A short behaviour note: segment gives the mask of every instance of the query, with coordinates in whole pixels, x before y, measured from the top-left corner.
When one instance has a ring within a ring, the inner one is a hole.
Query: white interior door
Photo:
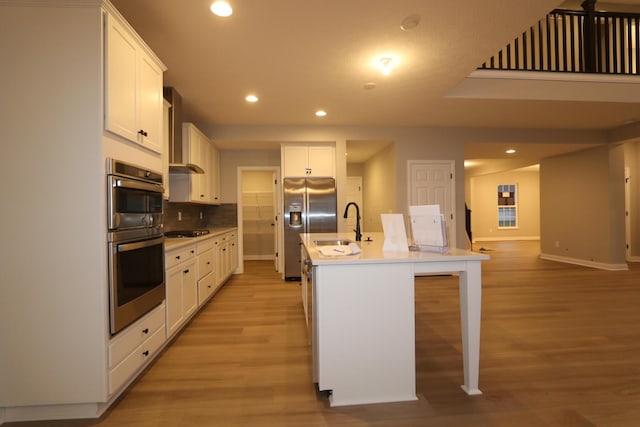
[[[436,204],[440,205],[440,211],[444,215],[447,225],[447,229],[448,239],[450,247],[456,247],[455,222],[455,201],[454,161],[408,161],[408,171],[409,205],[432,205]]]

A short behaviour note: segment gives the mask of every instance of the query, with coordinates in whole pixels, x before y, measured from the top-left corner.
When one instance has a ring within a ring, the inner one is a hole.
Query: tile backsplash
[[[199,229],[221,227],[237,227],[237,204],[204,205],[187,203],[171,203],[164,201],[164,231]]]

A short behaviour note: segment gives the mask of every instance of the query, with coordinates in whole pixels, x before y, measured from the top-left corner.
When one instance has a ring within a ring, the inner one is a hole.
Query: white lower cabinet
[[[216,289],[214,269],[215,262],[214,245],[214,239],[207,239],[197,244],[198,268],[198,305],[201,305],[206,302]]]
[[[203,304],[207,302],[237,268],[238,260],[238,244],[237,231],[234,230],[199,238],[192,243],[167,250],[165,256],[166,306],[166,333],[169,338],[176,334]]]
[[[219,286],[226,281],[229,277],[236,269],[238,265],[238,240],[236,231],[230,231],[216,237],[214,243],[217,256],[215,265],[216,279],[217,286]]]
[[[215,291],[219,287],[216,285],[215,274],[211,272],[203,278],[198,281],[198,297],[199,305],[204,304]]]
[[[150,360],[166,341],[165,324],[165,304],[163,303],[135,323],[119,334],[110,342],[108,351],[109,367],[109,394],[114,393],[124,385]]]
[[[166,274],[165,272],[166,290],[166,320],[167,336],[172,336],[195,310],[197,306],[197,273],[196,244],[185,247],[181,247],[167,252],[165,258]]]

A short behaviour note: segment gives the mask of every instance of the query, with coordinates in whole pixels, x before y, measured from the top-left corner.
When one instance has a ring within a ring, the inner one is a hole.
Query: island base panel
[[[411,264],[369,264],[360,266],[330,265],[317,267],[314,286],[317,315],[318,361],[318,389],[332,391],[330,403],[334,406],[416,400],[415,371],[415,330],[414,279]]]

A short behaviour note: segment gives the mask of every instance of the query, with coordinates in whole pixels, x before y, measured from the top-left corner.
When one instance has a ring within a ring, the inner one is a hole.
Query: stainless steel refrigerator
[[[337,204],[335,182],[334,178],[285,178],[283,182],[284,226],[284,238],[285,280],[299,280],[301,276],[300,240],[299,233],[324,233],[337,231]]]

